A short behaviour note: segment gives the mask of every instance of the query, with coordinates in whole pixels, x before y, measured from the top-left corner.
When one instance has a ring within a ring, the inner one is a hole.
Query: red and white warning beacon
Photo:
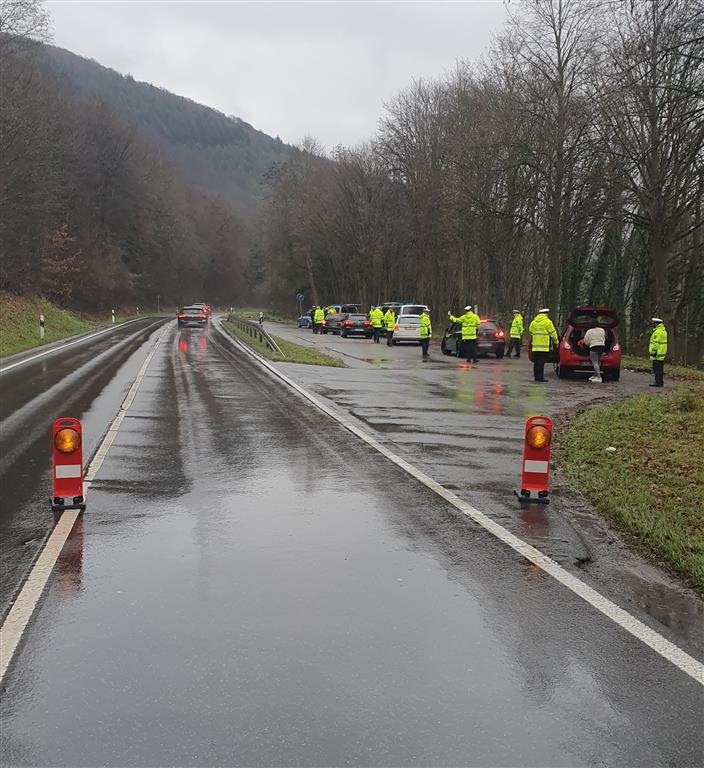
[[[66,417],[55,420],[52,426],[53,480],[53,493],[51,503],[52,511],[57,512],[69,509],[76,509],[85,510],[83,483],[82,428],[80,421],[74,418]]]
[[[516,493],[521,502],[537,502],[545,504],[549,503],[549,477],[553,424],[551,420],[544,416],[533,416],[526,421],[525,430],[521,482],[520,491]]]

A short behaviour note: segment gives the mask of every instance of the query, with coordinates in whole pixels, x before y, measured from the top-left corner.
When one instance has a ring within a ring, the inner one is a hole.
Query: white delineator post
[[[40,339],[44,339],[45,331],[45,318],[42,312],[39,317],[39,331]]]
[[[115,324],[115,310],[113,309],[112,308],[111,313],[112,324]]]

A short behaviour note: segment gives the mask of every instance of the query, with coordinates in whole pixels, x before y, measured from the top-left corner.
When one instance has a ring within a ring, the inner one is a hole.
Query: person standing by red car
[[[600,365],[600,357],[604,354],[606,347],[606,332],[598,323],[598,319],[595,317],[590,328],[586,332],[584,336],[584,345],[588,348],[590,357],[594,371],[594,375],[588,380],[592,382],[601,383],[602,379]]]

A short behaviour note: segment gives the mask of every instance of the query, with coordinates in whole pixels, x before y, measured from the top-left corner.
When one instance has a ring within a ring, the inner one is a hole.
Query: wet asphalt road
[[[612,402],[623,394],[652,393],[650,375],[623,370],[620,382],[595,385],[582,378],[559,380],[547,366],[548,384],[535,384],[532,379],[532,366],[525,353],[518,359],[482,357],[477,366],[441,353],[437,337],[431,349],[431,362],[422,364],[418,345],[387,346],[359,338],[342,339],[331,334],[315,336],[310,330],[268,323],[271,332],[295,343],[311,346],[342,359],[351,369],[284,364],[278,367],[407,460],[580,577],[699,658],[704,658],[704,600],[635,554],[554,471],[551,479],[551,505],[520,505],[513,492],[519,486],[523,428],[527,417],[541,413],[555,419],[556,436],[560,434],[563,418],[588,404]]]
[[[124,325],[64,349],[61,343],[53,344],[51,353],[0,374],[0,490],[3,502],[0,512],[0,539],[2,543],[2,567],[0,573],[0,616],[5,613],[10,599],[45,537],[52,518],[48,500],[51,494],[50,426],[54,419],[68,415],[81,419],[84,427],[84,446],[86,457],[94,452],[103,434],[114,417],[145,355],[136,354],[163,323],[163,319],[147,317]],[[35,349],[2,362],[1,367],[41,353],[44,349]]]
[[[215,332],[178,332],[170,326],[149,367],[141,387],[91,491],[88,510],[65,547],[50,584],[4,683],[0,756],[3,764],[48,765],[702,765],[704,751],[700,717],[704,703],[700,685],[487,534],[261,371]],[[144,344],[90,389],[93,399],[82,405],[88,422],[118,403],[150,347]],[[64,394],[80,391],[79,379]]]

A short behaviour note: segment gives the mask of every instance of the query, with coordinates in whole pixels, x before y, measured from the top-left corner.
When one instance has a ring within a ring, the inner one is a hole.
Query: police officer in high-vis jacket
[[[546,308],[542,308],[538,313],[529,326],[529,332],[531,336],[531,351],[533,359],[534,379],[537,382],[545,382],[544,370],[544,366],[547,361],[551,349],[558,346],[558,338],[556,330],[549,316],[550,309]]]
[[[667,351],[668,340],[667,336],[667,332],[662,319],[657,317],[653,317],[652,321],[655,326],[651,334],[649,342],[649,355],[652,365],[655,381],[648,386],[655,387],[664,387],[664,362]]]

